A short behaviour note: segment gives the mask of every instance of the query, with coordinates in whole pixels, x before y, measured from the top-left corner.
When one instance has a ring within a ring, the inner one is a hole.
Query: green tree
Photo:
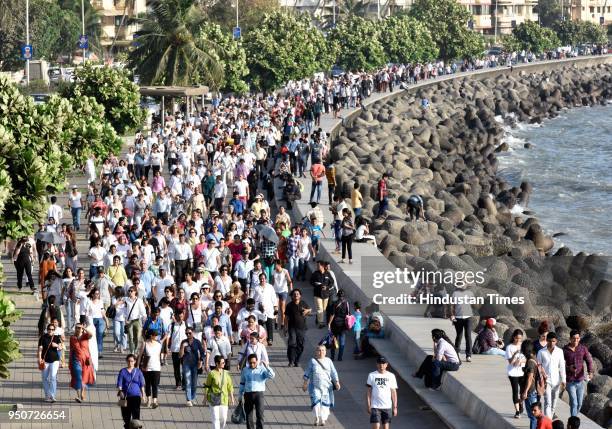
[[[59,3],[62,9],[72,11],[76,14],[79,19],[79,35],[81,30],[81,25],[80,21],[81,13],[81,5],[83,4],[84,8],[85,34],[88,36],[89,50],[99,55],[102,53],[102,48],[100,40],[102,31],[101,24],[101,17],[99,13],[92,5],[90,0],[85,0],[82,4],[80,0],[60,0]]]
[[[81,96],[92,97],[104,107],[104,114],[106,119],[118,133],[122,134],[131,129],[135,129],[141,126],[145,117],[145,113],[140,107],[140,96],[138,86],[129,79],[126,71],[109,67],[95,67],[90,64],[77,69],[75,74],[76,80],[73,84],[62,89],[62,96],[71,99]]]
[[[30,13],[30,41],[34,48],[34,58],[55,61],[61,56],[70,55],[76,47],[80,30],[80,18],[72,11],[64,10],[57,4],[42,0],[31,0],[29,9]],[[25,0],[5,0],[0,6],[0,61],[2,65],[2,70],[14,70],[24,67],[24,62],[20,57],[20,50],[25,41],[25,13]]]
[[[535,22],[531,21],[527,21],[518,25],[513,31],[512,36],[515,40],[515,42],[519,49],[523,49],[537,54],[560,46],[560,42],[555,32],[549,28],[542,27]]]
[[[333,63],[333,56],[329,50],[324,37],[320,30],[313,26],[307,14],[288,14],[280,11],[276,11],[266,15],[261,23],[244,37],[244,46],[247,53],[247,60],[250,72],[249,78],[255,87],[259,89],[270,90],[285,84],[289,80],[301,79],[312,75],[313,73],[328,70]]]
[[[437,47],[433,42],[431,34],[424,24],[407,15],[397,15],[386,18],[382,23],[382,27],[380,31],[380,40],[385,51],[388,62],[396,63],[425,62],[436,59],[439,53]]]
[[[380,67],[386,63],[385,52],[383,46],[380,41],[381,29],[378,23],[356,16],[351,16],[341,22],[333,29],[328,33],[328,41],[333,51],[337,53],[337,64],[348,70],[369,71]]]
[[[581,42],[584,43],[602,44],[607,42],[607,37],[605,28],[602,26],[589,21],[580,22],[580,26]]]
[[[471,14],[465,7],[455,0],[415,0],[409,14],[426,25],[439,51],[441,59],[449,60],[466,56],[466,53],[475,53],[484,43],[481,36],[477,35],[468,28],[468,23],[472,16]]]
[[[206,17],[201,7],[193,0],[156,0],[149,5],[150,10],[145,16],[134,19],[134,24],[139,25],[141,29],[137,32],[138,46],[130,53],[130,67],[135,69],[135,73],[140,75],[141,82],[145,84],[177,85],[206,84],[210,81],[218,82],[223,69],[217,60],[216,49],[208,40],[197,36],[206,24]],[[193,78],[200,78],[203,80],[195,83]]]
[[[8,365],[12,362],[21,358],[22,356],[19,350],[19,343],[16,338],[14,332],[10,329],[10,325],[15,323],[22,315],[22,312],[17,310],[14,303],[6,294],[3,290],[0,290],[0,378],[7,379],[10,375]]]
[[[552,27],[556,33],[560,41],[563,46],[575,46],[582,42],[582,31],[580,23],[576,21],[568,20],[563,21],[558,21],[554,23]]]
[[[219,82],[209,81],[214,90],[220,90],[242,94],[248,91],[248,86],[245,79],[249,72],[247,65],[246,53],[240,42],[233,39],[232,34],[228,32],[223,32],[220,26],[214,23],[208,23],[200,32],[197,38],[205,38],[205,43],[209,43],[217,47],[215,54],[217,61],[225,72],[219,76],[221,78]]]
[[[558,22],[561,21],[561,4],[559,0],[539,0],[536,8],[539,18],[540,24],[545,27],[551,27]]]

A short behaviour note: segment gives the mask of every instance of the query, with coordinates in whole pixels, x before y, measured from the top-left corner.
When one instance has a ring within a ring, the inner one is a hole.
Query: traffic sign
[[[233,38],[236,39],[240,39],[241,37],[241,28],[239,27],[234,27],[233,30]]]
[[[600,25],[604,25],[605,21],[604,16],[600,16],[600,17],[599,21]]]
[[[88,49],[88,36],[86,35],[80,35],[78,43],[79,47],[79,49]]]
[[[32,45],[23,45],[21,49],[21,54],[23,59],[28,60],[32,59],[33,55],[33,50]]]

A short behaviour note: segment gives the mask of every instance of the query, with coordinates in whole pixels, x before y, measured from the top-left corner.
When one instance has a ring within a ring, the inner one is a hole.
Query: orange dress
[[[80,337],[80,339],[73,335],[70,339],[70,359],[71,387],[76,390],[77,386],[77,381],[76,379],[77,375],[74,369],[74,361],[77,361],[80,365],[82,370],[81,381],[81,386],[86,385],[93,385],[95,381],[94,369],[89,350],[89,340],[91,337],[87,332]]]

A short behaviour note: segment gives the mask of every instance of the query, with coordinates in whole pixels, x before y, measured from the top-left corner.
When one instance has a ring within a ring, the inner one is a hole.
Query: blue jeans
[[[359,354],[360,352],[360,344],[361,330],[358,330],[353,332],[355,341],[354,354]]]
[[[321,197],[322,189],[322,181],[316,182],[313,181],[312,184],[311,190],[310,197],[309,201],[315,201],[319,203]],[[316,200],[312,200],[315,194],[316,191]]]
[[[304,258],[299,258],[298,263],[298,267],[297,274],[296,278],[300,278],[305,279],[305,277],[307,262]]]
[[[346,341],[346,331],[343,331],[342,334],[336,336],[339,345],[338,352],[338,360],[342,360]],[[335,351],[336,351],[333,347],[331,350],[331,359],[333,360],[335,357]]]
[[[121,321],[113,320],[113,331],[114,343],[116,347],[120,347],[127,350],[127,339],[124,328],[125,326],[125,321]]]
[[[72,300],[68,299],[64,304],[65,309],[66,313],[66,319],[65,321],[67,325],[66,327],[68,331],[72,331],[76,322],[75,319],[75,304]]]
[[[356,218],[361,215],[362,211],[362,208],[354,208],[354,212],[355,218]]]
[[[333,225],[336,248],[339,249],[341,244],[341,220],[335,220]]]
[[[538,401],[536,389],[530,394],[528,395],[524,403],[525,408],[530,422],[530,429],[536,429],[537,427],[537,420],[533,415],[531,409],[531,405],[536,402]]]
[[[566,388],[569,396],[569,400],[571,416],[577,416],[579,413],[583,403],[585,383],[582,381],[577,381],[575,382],[568,382]]]
[[[98,351],[98,355],[101,356],[103,353],[103,337],[105,329],[105,323],[104,319],[100,318],[94,318],[93,320],[93,324],[95,328],[96,334],[96,338]]]
[[[187,401],[192,401],[196,398],[198,374],[196,365],[183,365],[183,379],[185,383],[185,391]]]
[[[457,363],[453,363],[446,361],[441,361],[434,359],[432,362],[432,387],[438,388],[441,384],[442,375],[444,371],[457,371],[460,365]]]
[[[300,262],[299,264],[300,259],[296,256],[292,256],[288,258],[288,271],[291,278],[296,278],[299,273],[299,268]]]
[[[377,217],[384,215],[388,207],[388,199],[389,198],[385,197],[379,202]]]
[[[57,386],[57,374],[60,362],[56,361],[51,363],[45,363],[45,367],[42,372],[42,376],[43,388],[45,394],[45,398],[55,398],[56,394]]]
[[[80,228],[80,217],[82,209],[83,208],[71,208],[72,220],[73,225],[76,231],[77,229],[77,232]]]
[[[493,355],[504,356],[505,358],[505,353],[502,349],[494,347],[491,348],[485,352],[483,352],[480,354],[487,355]]]

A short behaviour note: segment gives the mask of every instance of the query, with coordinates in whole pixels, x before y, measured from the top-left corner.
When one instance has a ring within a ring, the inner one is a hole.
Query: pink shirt
[[[157,193],[164,189],[165,185],[165,181],[164,177],[160,175],[161,176],[154,176],[152,182],[151,189],[152,191]]]

